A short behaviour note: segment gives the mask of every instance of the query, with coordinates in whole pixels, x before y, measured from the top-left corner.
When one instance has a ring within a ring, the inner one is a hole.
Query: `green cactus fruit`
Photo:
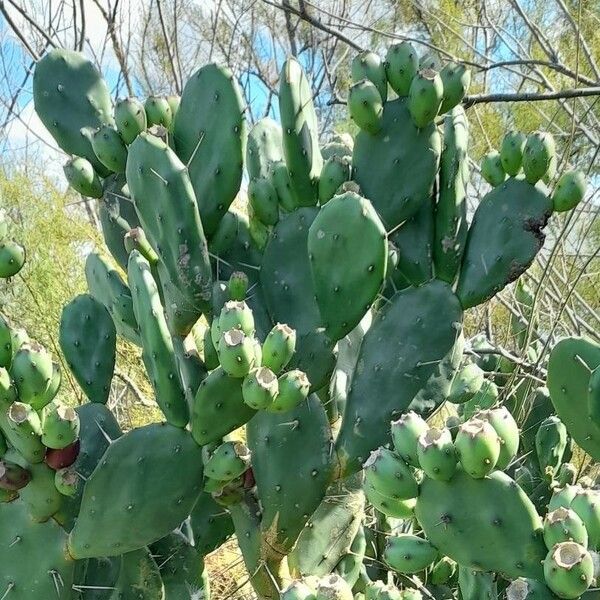
[[[556,154],[555,143],[552,135],[546,132],[535,132],[528,135],[523,151],[523,170],[527,181],[532,184],[536,183],[546,175],[552,168],[552,164]]]
[[[587,397],[587,413],[592,422],[599,426],[600,426],[600,367],[596,367],[590,375],[589,379]]]
[[[348,107],[351,118],[361,130],[373,135],[377,134],[381,128],[381,121],[383,110],[383,104],[381,96],[376,86],[370,81],[365,79],[357,82],[350,87],[348,95]]]
[[[543,230],[552,211],[551,200],[543,191],[529,184],[525,180],[511,178],[487,194],[477,207],[468,235],[457,288],[457,292],[464,309],[484,302],[497,293],[526,270],[533,261],[544,242]]]
[[[485,155],[481,163],[481,176],[493,187],[498,187],[506,180],[506,174],[503,168],[500,155],[496,150],[492,150]]]
[[[55,471],[51,469],[44,463],[39,463],[28,466],[31,475],[31,480],[27,486],[20,491],[20,498],[27,506],[29,514],[32,520],[38,523],[45,522],[53,516],[60,510],[63,499],[63,497],[55,487]]]
[[[274,413],[281,413],[290,411],[306,400],[308,396],[310,387],[310,383],[305,372],[295,369],[278,376],[278,385],[279,391],[274,400],[265,410]]]
[[[441,70],[439,74],[443,84],[443,97],[439,112],[441,114],[448,112],[461,103],[468,90],[471,80],[471,71],[465,65],[448,62]]]
[[[504,406],[495,409],[478,411],[475,415],[475,418],[487,421],[495,430],[500,440],[500,453],[496,464],[496,468],[502,470],[506,469],[517,454],[519,443],[519,430],[518,426],[509,410]]]
[[[210,373],[199,386],[193,403],[191,424],[193,438],[200,446],[218,440],[248,422],[256,412],[244,403],[242,392],[242,379],[231,377],[225,373],[223,369],[219,367]]]
[[[171,110],[173,120],[175,120],[177,114],[181,103],[181,97],[175,94],[174,95],[170,95],[166,97],[167,102]]]
[[[117,129],[122,139],[127,145],[131,144],[140,133],[146,130],[148,126],[146,112],[143,104],[137,98],[131,97],[117,102],[115,106],[115,120]]]
[[[327,159],[323,166],[319,180],[319,204],[323,205],[336,195],[337,191],[342,184],[350,180],[351,157],[341,157],[334,155]]]
[[[588,542],[588,534],[583,522],[577,514],[572,510],[568,508],[561,507],[553,511],[548,512],[544,520],[544,541],[548,550],[552,550],[555,545],[562,542],[573,541],[587,548]]]
[[[102,188],[102,184],[93,166],[87,159],[80,157],[74,157],[67,162],[63,167],[64,174],[70,186],[79,193],[85,196],[95,198],[101,198],[103,193]]]
[[[560,487],[563,487],[567,485],[573,485],[577,479],[578,471],[577,467],[569,462],[565,462],[559,467],[556,479]]]
[[[264,341],[262,349],[262,365],[272,370],[275,374],[279,374],[287,365],[293,357],[296,347],[296,331],[286,324],[278,323],[271,330]]]
[[[365,491],[369,503],[380,512],[388,517],[400,519],[409,519],[413,517],[413,513],[416,503],[416,498],[402,500],[384,495],[380,493],[372,486],[366,484]]]
[[[432,427],[419,437],[417,445],[417,453],[419,464],[427,476],[433,479],[437,479],[447,481],[451,478],[456,470],[457,462],[456,451],[454,447],[451,434],[447,428],[441,429]]]
[[[383,102],[387,101],[388,88],[388,84],[385,67],[384,63],[378,55],[370,51],[361,51],[353,60],[351,66],[352,81],[357,82],[364,80],[370,81],[376,88]]]
[[[118,132],[111,127],[106,125],[101,127],[93,133],[91,139],[92,147],[99,161],[108,169],[113,172],[121,173],[125,172],[127,157],[127,149],[123,140]]]
[[[467,237],[467,188],[470,176],[468,149],[469,128],[466,114],[462,106],[457,106],[444,118],[444,145],[441,156],[439,175],[438,198],[435,207],[435,225],[433,251],[433,259],[436,277],[452,284],[458,275]]]
[[[408,465],[396,454],[390,450],[382,447],[370,453],[369,459],[364,464],[366,482],[381,495],[395,499],[402,500],[414,498],[418,495],[418,488],[414,477]]]
[[[415,214],[425,201],[431,201],[431,195],[442,149],[440,133],[433,122],[423,128],[417,128],[413,122],[407,106],[409,99],[399,98],[385,104],[381,121],[381,130],[375,135],[361,131],[356,138],[353,154],[353,178],[360,187],[364,196],[370,200],[385,226],[390,231]],[[378,176],[372,177],[376,171]]]
[[[391,87],[399,97],[408,96],[412,80],[417,73],[419,66],[418,56],[413,46],[407,42],[400,42],[402,43],[391,45],[388,49],[385,61],[385,68],[387,79]]]
[[[463,469],[473,478],[483,478],[494,470],[500,454],[500,439],[494,428],[486,421],[473,418],[459,427],[455,442],[456,450]]]
[[[64,468],[56,471],[55,474],[55,486],[59,493],[65,496],[73,497],[77,494],[80,483],[80,477],[74,469],[70,468]]]
[[[409,93],[407,106],[415,125],[420,129],[424,128],[433,121],[440,109],[444,92],[444,88],[442,80],[438,72],[432,69],[427,68],[419,71],[412,80]]]
[[[310,206],[316,204],[318,179],[322,166],[322,158],[318,142],[318,127],[316,114],[312,99],[312,91],[308,80],[299,62],[292,57],[284,62],[280,75],[279,96],[279,105],[281,124],[283,132],[283,150],[290,178],[290,185],[296,206]]]
[[[54,373],[53,365],[51,356],[45,348],[38,343],[32,342],[22,346],[15,353],[12,361],[10,374],[16,386],[20,401],[27,403],[37,410],[43,407],[46,402],[46,395],[51,384]]]
[[[423,418],[413,411],[409,411],[401,416],[398,420],[391,422],[391,434],[395,450],[406,463],[414,467],[419,467],[419,463],[417,451],[418,439],[430,428]]]
[[[600,494],[597,490],[585,489],[579,489],[576,492],[570,504],[570,508],[580,517],[584,524],[588,534],[589,548],[595,550],[600,549]]]
[[[553,210],[556,212],[564,212],[575,208],[585,196],[586,186],[585,176],[582,171],[576,170],[563,173],[559,179],[552,195]]]
[[[337,574],[334,573],[319,579],[316,591],[316,600],[353,600],[354,598],[351,588],[345,580]]]
[[[253,126],[248,135],[246,154],[246,167],[251,180],[258,178],[266,178],[272,175],[274,165],[281,162],[283,157],[282,138],[282,132],[278,123],[272,119],[267,117],[260,120]]]
[[[225,442],[216,448],[205,464],[205,475],[213,479],[219,480],[223,482],[229,482],[243,474],[248,468],[250,464],[250,454],[248,449],[244,443],[231,441]]]
[[[272,370],[266,367],[261,367],[251,371],[245,378],[242,387],[242,393],[244,401],[249,407],[255,410],[268,410],[277,396],[279,390],[279,386],[277,377]]]
[[[79,53],[60,48],[52,50],[36,63],[33,80],[33,92],[35,109],[41,120],[61,148],[68,154],[84,157],[92,163],[95,169],[102,169],[104,175],[105,169],[97,159],[90,142],[92,132],[103,125],[112,125],[112,101],[108,87],[92,63]]]
[[[313,394],[294,409],[277,415],[260,410],[247,425],[247,442],[252,454],[252,466],[259,498],[263,509],[261,527],[263,543],[277,553],[288,554],[296,542],[307,521],[322,501],[332,476],[333,456],[331,433],[326,413],[318,397]],[[307,456],[307,447],[313,448]]]
[[[42,416],[42,442],[47,448],[56,449],[62,449],[74,443],[78,437],[80,428],[80,423],[79,418],[76,412],[73,408],[60,404],[52,402],[43,409]]]
[[[447,400],[456,404],[461,404],[470,401],[481,388],[484,382],[484,371],[475,363],[466,363],[458,372],[453,380]]]
[[[130,147],[127,165],[127,181],[141,225],[150,243],[160,256],[158,269],[165,298],[164,305],[171,330],[176,333],[187,334],[203,310],[208,310],[212,284],[212,277],[207,245],[197,203],[187,170],[174,152],[159,139],[146,133],[141,133]]]
[[[594,567],[592,558],[583,545],[568,541],[556,545],[549,551],[544,563],[544,578],[547,585],[559,598],[570,599],[578,598],[591,586],[594,574]]]
[[[108,310],[97,300],[89,294],[81,294],[64,307],[61,318],[59,334],[60,345],[69,367],[90,401],[104,403],[108,400],[115,362],[116,350],[116,328]]]
[[[16,501],[0,505],[0,561],[3,567],[0,573],[0,590],[13,600],[31,600],[36,599],[71,600],[73,596],[73,582],[75,562],[65,551],[66,534],[60,526],[52,520],[42,523],[34,523],[29,516],[24,502]]]
[[[322,207],[309,229],[308,242],[308,253],[317,302],[326,333],[335,342],[348,334],[361,320],[375,298],[384,281],[387,265],[387,245],[385,228],[370,202],[355,193],[349,192],[334,198]],[[361,251],[358,255],[351,252],[356,239],[361,239]]]
[[[9,323],[6,317],[0,314],[0,368],[9,368],[12,360],[13,350],[11,328]]]
[[[565,484],[564,486],[555,488],[552,496],[548,505],[548,510],[551,511],[555,510],[560,507],[569,508],[573,499],[578,492],[582,490],[581,486],[574,484]]]
[[[297,206],[290,178],[290,175],[285,163],[282,161],[278,161],[272,165],[272,182],[277,192],[281,208],[287,212],[293,211]]]
[[[541,423],[536,433],[535,442],[536,451],[541,473],[546,476],[552,478],[560,466],[567,446],[567,430],[565,426],[559,418],[555,416],[550,416]]]
[[[71,555],[78,558],[109,556],[125,553],[160,539],[177,527],[189,514],[201,492],[202,472],[202,451],[188,432],[168,424],[153,424],[133,430],[119,438],[110,445],[102,460],[87,481],[84,489],[80,513],[69,539],[69,550]],[[153,494],[151,502],[146,499],[147,490],[159,490],[161,494]],[[176,472],[186,472],[186,477],[175,477]]]
[[[265,225],[272,226],[276,224],[279,218],[278,199],[277,193],[269,178],[257,178],[250,181],[248,185],[248,195],[250,206],[254,216]]]
[[[248,336],[240,329],[229,329],[222,334],[218,347],[218,352],[221,366],[225,372],[231,377],[242,378],[246,376],[255,365],[255,343],[254,338]]]
[[[231,275],[228,281],[228,288],[229,296],[232,301],[240,302],[244,300],[248,292],[249,284],[249,277],[242,271],[234,271]]]
[[[501,471],[496,471],[481,479],[475,479],[459,469],[452,479],[446,482],[425,478],[421,484],[415,514],[427,538],[444,555],[469,568],[486,571],[496,571],[511,579],[518,577],[529,577],[540,579],[542,575],[541,563],[547,551],[542,538],[542,522],[533,504],[522,489],[509,477]],[[479,506],[485,509],[475,511],[465,510],[465,506]]]
[[[505,172],[510,176],[515,177],[521,170],[523,159],[523,154],[527,138],[522,132],[514,131],[510,131],[504,136],[500,151],[500,157],[502,166]]]
[[[17,274],[23,267],[25,263],[26,253],[24,247],[13,240],[8,239],[0,240],[0,278],[10,278]]]
[[[434,585],[443,585],[448,583],[455,575],[457,568],[457,563],[449,557],[445,556],[432,566],[429,581]]]
[[[475,394],[471,400],[458,407],[464,421],[475,415],[478,411],[488,409],[496,404],[499,394],[498,388],[494,382],[485,379],[479,391]]]
[[[281,600],[315,600],[316,596],[316,592],[304,582],[301,580],[295,580],[282,590],[280,596]]]
[[[19,465],[6,460],[0,460],[0,489],[4,490],[15,491],[22,489],[31,481],[31,473],[26,469]]]
[[[239,329],[247,336],[253,336],[255,333],[255,324],[252,311],[244,301],[238,301],[232,300],[226,302],[221,310],[218,322],[220,334],[232,329]]]
[[[202,217],[202,225],[207,235],[213,234],[239,191],[243,173],[243,163],[246,150],[246,106],[236,78],[230,69],[213,64],[209,64],[202,67],[192,75],[185,85],[173,129],[173,136],[177,153],[183,163],[187,165],[191,181]]]
[[[171,108],[166,98],[167,97],[151,96],[145,100],[144,105],[148,127],[157,126],[155,125],[162,126],[168,129],[171,125],[173,118]]]
[[[433,563],[438,555],[437,549],[433,547],[428,540],[409,534],[400,534],[400,535],[388,537],[385,549],[383,555],[384,562],[390,566],[394,571],[404,574],[412,574],[423,570]]]
[[[39,463],[44,459],[45,449],[41,439],[41,423],[38,415],[30,405],[19,402],[14,402],[9,405],[3,402],[0,408],[0,427],[10,445],[22,455],[28,463]],[[0,372],[1,388],[5,390],[5,377]]]
[[[90,294],[104,305],[111,315],[118,334],[133,343],[139,345],[139,327],[135,318],[130,290],[123,280],[120,274],[105,257],[95,253],[90,253],[86,259],[85,270],[86,280]]]

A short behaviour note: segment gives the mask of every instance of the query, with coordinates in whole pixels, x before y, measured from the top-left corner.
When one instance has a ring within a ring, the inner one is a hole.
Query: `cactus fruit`
[[[363,80],[368,80],[375,86],[383,102],[387,101],[388,82],[386,76],[385,64],[378,55],[373,52],[367,51],[363,51],[354,57],[352,62],[351,69],[352,78],[356,82]]]
[[[430,580],[433,585],[444,585],[456,574],[457,564],[450,558],[445,556],[433,565],[430,575]]]
[[[240,329],[229,329],[223,333],[220,339],[218,347],[218,352],[221,365],[223,369],[229,376],[239,378],[245,377],[256,364],[255,347],[255,340],[247,335]]]
[[[51,469],[57,470],[69,467],[76,461],[79,455],[81,448],[80,440],[78,438],[76,441],[62,449],[57,449],[47,448],[45,455],[44,460]]]
[[[544,522],[544,540],[546,547],[550,550],[557,544],[562,542],[571,541],[575,542],[587,548],[588,543],[588,534],[584,523],[574,511],[568,508],[561,507],[546,514]]]
[[[386,75],[391,88],[395,91],[398,96],[408,96],[412,80],[417,73],[419,66],[418,56],[413,46],[407,42],[401,42],[401,43],[390,46],[386,54],[385,67]]]
[[[367,497],[370,503],[380,512],[388,517],[400,519],[405,519],[412,518],[414,509],[416,504],[416,498],[411,498],[402,500],[384,495],[378,492],[374,487],[367,485],[365,491]]]
[[[48,448],[60,450],[65,448],[75,442],[79,434],[80,424],[79,417],[73,408],[52,402],[43,409],[41,425],[42,427],[42,442]]]
[[[430,68],[419,71],[412,81],[409,92],[407,107],[416,126],[420,129],[425,127],[434,120],[440,109],[442,103],[444,92],[444,88],[442,80],[439,73]]]
[[[500,440],[500,453],[496,464],[496,468],[502,470],[506,469],[510,464],[512,460],[516,457],[519,445],[519,430],[517,424],[510,412],[506,407],[502,406],[491,410],[484,410],[476,413],[475,418],[487,421],[494,429]]]
[[[471,73],[469,69],[463,65],[451,62],[444,65],[439,74],[443,85],[443,97],[439,112],[441,114],[448,112],[458,105],[462,101],[468,90],[471,79]]]
[[[244,301],[234,301],[232,300],[225,303],[221,311],[218,321],[218,331],[222,334],[229,330],[235,329],[239,329],[247,336],[253,336],[255,332],[255,324],[252,311]]]
[[[336,155],[332,155],[324,164],[319,180],[319,202],[321,206],[326,203],[338,193],[340,186],[350,180],[350,157],[340,157]]]
[[[428,540],[409,534],[402,534],[388,537],[383,556],[384,561],[395,571],[402,574],[409,574],[416,573],[423,570],[434,562],[438,555],[437,549],[433,547]]]
[[[350,87],[348,98],[348,106],[351,117],[358,127],[362,130],[373,135],[377,134],[381,128],[381,119],[383,111],[383,104],[381,96],[375,85],[370,80],[361,80]]]
[[[268,409],[273,403],[279,391],[279,384],[276,376],[271,369],[264,367],[260,367],[251,371],[244,379],[242,386],[242,393],[244,401],[249,407],[255,410]]]
[[[140,133],[146,130],[147,126],[147,118],[144,106],[138,99],[133,97],[124,99],[116,103],[115,108],[115,121],[117,129],[123,141],[127,145],[131,144]]]
[[[63,170],[66,178],[69,184],[74,190],[83,195],[94,198],[101,198],[103,193],[102,189],[102,185],[97,173],[92,165],[87,159],[80,157],[74,157],[64,165]]]
[[[544,563],[544,577],[547,585],[558,597],[568,599],[578,598],[589,588],[592,582],[594,571],[593,561],[590,555],[583,546],[574,542],[569,541],[557,544],[549,551]]]
[[[274,326],[265,339],[262,349],[262,365],[270,369],[276,374],[280,373],[284,369],[291,359],[294,353],[296,346],[296,333],[294,329],[284,324],[279,323]]]
[[[418,494],[417,484],[414,477],[406,463],[397,455],[393,452],[384,448],[380,448],[372,452],[368,460],[364,464],[366,483],[383,496],[400,500],[415,498]]]
[[[433,479],[437,479],[447,481],[453,476],[457,466],[457,458],[450,431],[446,428],[442,429],[432,427],[419,437],[417,445],[417,452],[419,465],[427,476]]]
[[[414,467],[419,467],[418,452],[418,441],[420,437],[428,431],[429,427],[425,421],[415,412],[409,411],[401,416],[398,420],[391,422],[391,436],[393,441],[394,449],[406,463]]]
[[[495,149],[486,154],[481,163],[481,176],[493,187],[498,187],[506,180],[506,174],[503,168],[500,155]]]
[[[565,426],[557,416],[550,416],[541,423],[536,433],[535,442],[537,455],[541,472],[547,474],[551,477],[555,475],[562,462],[564,453],[567,446],[567,431]]]
[[[546,175],[551,167],[553,158],[555,160],[555,145],[554,140],[551,134],[543,132],[534,132],[527,137],[523,152],[523,170],[527,181],[532,184],[536,183]]]
[[[0,241],[0,278],[8,278],[12,277],[21,271],[25,263],[25,249],[19,244],[13,240],[5,239]]]
[[[20,400],[31,405],[34,409],[40,409],[48,403],[48,391],[51,385],[54,374],[54,369],[51,357],[45,348],[39,344],[33,342],[22,346],[15,352],[12,361],[10,374],[15,384]]]
[[[0,489],[12,491],[16,491],[25,487],[31,480],[31,473],[26,469],[17,464],[9,462],[11,461],[0,460]]]
[[[470,401],[481,388],[484,382],[484,371],[475,363],[466,363],[458,372],[453,380],[447,400],[456,404],[461,404]]]
[[[308,237],[308,253],[316,297],[326,334],[335,342],[350,332],[359,322],[376,297],[385,277],[387,262],[387,246],[385,229],[373,207],[369,201],[350,191],[329,201],[319,212],[310,227]],[[353,240],[361,239],[361,252],[357,255],[352,253]]]
[[[80,482],[80,477],[73,469],[67,468],[56,470],[55,475],[55,484],[56,488],[60,494],[71,497],[76,495]]]
[[[562,174],[557,183],[552,196],[553,210],[556,212],[564,212],[575,208],[584,197],[586,189],[586,184],[584,174],[580,171],[569,171]]]
[[[578,489],[570,503],[569,508],[577,514],[583,522],[588,535],[589,548],[596,550],[600,547],[600,493],[595,490]]]
[[[569,508],[573,499],[578,492],[582,490],[581,486],[574,484],[567,484],[562,487],[555,489],[548,506],[548,511],[553,511],[560,507]]]
[[[310,387],[310,383],[305,373],[297,369],[294,369],[279,376],[278,381],[278,392],[273,402],[268,406],[266,410],[276,413],[285,412],[289,411],[296,407],[308,397]]]
[[[238,477],[248,468],[250,461],[250,455],[247,447],[242,442],[224,442],[213,451],[210,457],[205,464],[205,475],[210,478],[224,482],[228,482]]]
[[[91,139],[92,147],[99,161],[110,171],[124,174],[127,160],[127,148],[119,133],[111,127],[105,125],[101,127],[93,133]]]
[[[269,178],[257,178],[250,181],[248,188],[249,205],[254,216],[262,223],[268,226],[272,226],[276,224],[279,218],[278,199],[277,193]]]
[[[171,108],[166,98],[157,96],[149,96],[144,103],[144,106],[148,127],[157,126],[161,126],[167,129],[170,127],[173,119]]]
[[[345,580],[336,574],[331,574],[318,580],[318,583],[316,589],[316,600],[353,600],[352,590]]]
[[[521,171],[523,159],[523,154],[527,137],[519,131],[509,131],[504,137],[501,145],[500,158],[503,170],[510,176],[515,177]]]
[[[489,422],[477,418],[473,418],[459,427],[455,442],[456,450],[463,469],[471,476],[478,479],[486,476],[494,469],[499,458],[501,445],[499,436]]]

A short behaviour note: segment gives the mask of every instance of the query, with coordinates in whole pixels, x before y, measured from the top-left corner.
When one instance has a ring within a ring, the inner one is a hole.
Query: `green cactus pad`
[[[87,257],[85,267],[86,280],[90,294],[105,306],[112,318],[118,334],[136,345],[140,345],[139,329],[133,309],[133,303],[130,289],[123,280],[120,274],[106,258],[99,254],[92,252]]]
[[[196,394],[193,405],[191,422],[193,439],[199,444],[203,445],[219,440],[250,420],[256,412],[244,403],[242,392],[242,379],[228,376],[220,366],[211,372],[201,384]]]
[[[433,250],[433,257],[436,277],[453,284],[458,274],[467,236],[467,187],[469,180],[468,143],[469,130],[467,117],[463,108],[458,105],[444,120],[444,144],[440,164],[438,200],[435,209],[435,234]]]
[[[482,479],[473,479],[460,469],[448,483],[427,478],[423,481],[415,511],[416,516],[427,537],[439,551],[464,566],[478,570],[496,571],[509,578],[528,577],[539,579],[542,574],[541,563],[546,553],[542,537],[542,522],[530,500],[519,486],[504,473],[497,471]],[[466,506],[478,506],[478,511],[465,510]]]
[[[316,299],[325,330],[330,339],[337,341],[349,333],[360,321],[370,307],[383,283],[387,265],[387,245],[385,229],[373,207],[369,201],[352,192],[348,192],[329,201],[319,212],[310,227],[308,237],[308,252]],[[353,252],[357,240],[361,240],[361,253]]]
[[[155,424],[136,429],[119,438],[110,445],[103,458],[87,481],[83,493],[80,514],[69,537],[70,554],[77,558],[112,556],[138,549],[163,537],[177,527],[189,514],[201,492],[202,480],[202,466],[201,449],[187,432],[167,424]],[[177,476],[183,472],[185,477]]]
[[[193,535],[194,543],[202,555],[206,556],[221,546],[233,533],[233,524],[230,514],[222,509],[224,508],[216,503],[212,496],[207,493],[202,493],[199,498],[190,515],[190,524]]]
[[[11,329],[8,319],[0,313],[0,367],[5,368],[9,368],[12,360],[13,351]]]
[[[354,587],[359,578],[365,555],[367,543],[363,525],[360,525],[358,530],[350,546],[349,552],[344,556],[341,559],[335,567],[334,571],[339,575],[350,585]]]
[[[383,495],[370,485],[365,485],[365,491],[369,503],[380,512],[384,515],[388,517],[400,519],[408,519],[413,517],[413,513],[416,502],[416,498],[401,500]]]
[[[109,312],[101,303],[89,294],[81,294],[64,307],[61,318],[59,334],[59,342],[70,369],[90,401],[104,404],[108,401],[115,363],[116,349],[116,328]]]
[[[600,460],[600,425],[596,424],[588,415],[587,396],[591,374],[600,364],[600,345],[586,339],[573,337],[564,339],[558,342],[551,351],[548,366],[548,378],[547,383],[552,402],[560,419],[564,424],[576,443],[596,460]]]
[[[360,468],[370,451],[389,440],[389,422],[407,409],[414,397],[427,383],[431,376],[435,374],[438,362],[452,350],[461,332],[462,313],[457,299],[448,285],[439,281],[433,281],[418,288],[410,288],[397,293],[381,310],[364,338],[358,360],[361,368],[355,372],[341,429],[336,442],[336,447],[343,472],[350,473]],[[440,387],[450,389],[451,378]],[[438,306],[445,306],[444,312],[439,311]]]
[[[233,73],[227,68],[211,64],[199,69],[188,81],[184,89],[174,125],[173,133],[177,155],[188,168],[190,178],[197,200],[203,226],[208,236],[214,232],[239,190],[242,176],[246,142],[245,104]]]
[[[283,160],[282,133],[280,126],[277,122],[269,118],[263,118],[256,123],[249,132],[247,143],[246,158],[246,167],[251,180],[258,178],[267,178],[271,176],[274,164]]]
[[[498,587],[494,573],[488,573],[473,569],[459,564],[458,573],[458,582],[461,600],[480,600],[485,599],[492,600],[498,598]]]
[[[484,302],[522,274],[530,265],[543,244],[545,237],[542,231],[552,211],[552,203],[544,192],[522,180],[511,178],[485,196],[477,208],[468,235],[457,290],[457,294],[465,309]]]
[[[0,575],[0,592],[12,600],[29,600],[45,598],[59,600],[71,600],[75,561],[69,558],[66,549],[66,534],[54,521],[38,524],[31,521],[24,503],[20,501],[13,502],[0,504],[0,561],[3,566]]]
[[[147,548],[141,548],[123,555],[118,578],[114,585],[113,598],[127,600],[157,600],[166,598],[165,590],[157,563]]]
[[[133,251],[130,256],[128,271],[128,278],[132,293],[134,312],[139,325],[143,348],[142,357],[154,390],[156,400],[168,422],[179,427],[185,427],[189,419],[189,412],[181,382],[172,339],[168,329],[158,291],[148,263],[137,251]]]
[[[262,527],[264,544],[276,551],[286,554],[291,550],[308,519],[323,499],[331,474],[332,461],[331,434],[326,414],[318,398],[314,394],[295,409],[281,414],[272,414],[261,411],[247,424],[248,445],[252,453],[252,462],[259,496],[263,509]],[[310,454],[305,453],[308,447],[313,449]]]
[[[66,153],[86,158],[105,175],[107,171],[98,160],[92,148],[90,139],[93,131],[104,125],[112,125],[112,102],[107,85],[92,63],[79,53],[60,48],[51,51],[36,63],[33,81],[33,91],[35,110],[46,127],[59,145]]]
[[[535,446],[541,474],[544,475],[549,473],[551,477],[556,473],[562,462],[565,451],[567,447],[568,436],[566,427],[558,417],[554,416],[549,416],[540,424],[535,437]]]
[[[176,288],[182,302],[174,311],[170,325],[172,330],[178,333],[187,333],[202,311],[209,309],[212,280],[206,240],[188,172],[173,151],[159,139],[143,132],[130,147],[127,165],[127,181],[144,231],[152,246],[159,256],[163,270],[159,271],[165,294],[165,308],[170,311],[173,288]]]
[[[276,224],[279,218],[278,195],[269,178],[257,178],[250,181],[247,192],[249,198],[250,206],[253,216],[265,225],[272,226]]]
[[[356,138],[353,155],[353,177],[359,185],[364,196],[370,200],[388,231],[416,213],[421,204],[430,198],[441,152],[441,139],[436,127],[432,123],[420,130],[414,125],[407,108],[406,99],[400,99],[385,103],[380,130],[375,136],[361,131]]]
[[[284,63],[280,73],[279,94],[279,106],[281,123],[283,134],[283,150],[290,178],[290,187],[297,207],[316,205],[318,180],[323,162],[318,141],[318,127],[316,114],[312,99],[312,92],[310,84],[299,62],[294,58],[288,58]]]

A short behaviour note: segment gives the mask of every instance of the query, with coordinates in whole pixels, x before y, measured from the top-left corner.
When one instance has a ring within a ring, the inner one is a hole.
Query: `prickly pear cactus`
[[[586,192],[583,174],[568,171],[553,185],[557,151],[549,134],[511,132],[482,162],[481,176],[492,186],[469,219],[468,113],[461,104],[471,79],[467,67],[419,56],[408,42],[391,46],[384,60],[370,50],[360,53],[352,63],[348,110],[359,131],[354,141],[344,133],[319,146],[318,115],[307,76],[297,59],[286,60],[280,73],[279,122],[263,118],[246,133],[246,110],[233,73],[217,65],[202,66],[187,82],[182,96],[112,99],[100,74],[83,55],[53,49],[35,66],[34,108],[69,159],[64,172],[73,190],[97,201],[107,253],[91,252],[85,266],[89,293],[73,300],[63,311],[59,338],[66,362],[90,402],[74,410],[61,402],[60,370],[49,351],[21,337],[11,323],[0,318],[0,498],[2,598],[71,598],[71,584],[78,598],[208,598],[204,557],[235,533],[251,585],[259,597],[277,600],[419,600],[423,598],[492,598],[505,578],[527,595],[575,599],[591,586],[591,557],[600,542],[600,500],[595,489],[583,489],[569,460],[571,439],[596,459],[600,454],[600,354],[595,344],[578,338],[559,342],[547,363],[550,394],[513,390],[506,382],[517,366],[496,360],[494,346],[478,337],[465,341],[463,320],[468,309],[491,299],[529,267],[544,243],[544,228],[552,213],[572,210]],[[117,336],[139,346],[153,395],[165,420],[122,433],[109,409]],[[10,221],[0,213],[0,278],[12,278],[24,267],[25,250],[10,237]],[[535,352],[528,325],[539,335],[531,294],[522,285],[516,289],[525,322],[510,322],[522,351]],[[446,423],[436,413],[443,404],[450,415]]]

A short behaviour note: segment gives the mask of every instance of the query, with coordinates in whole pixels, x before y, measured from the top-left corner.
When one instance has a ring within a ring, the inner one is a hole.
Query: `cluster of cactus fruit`
[[[354,58],[348,108],[359,134],[336,136],[321,148],[311,88],[299,62],[289,58],[281,69],[279,96],[280,124],[264,118],[247,131],[243,99],[231,71],[213,64],[200,68],[188,81],[181,97],[112,100],[102,77],[83,55],[54,49],[37,63],[34,76],[35,110],[60,147],[72,157],[63,170],[71,187],[96,201],[109,255],[91,252],[84,267],[89,290],[64,307],[59,338],[64,359],[89,402],[74,410],[60,405],[60,372],[47,352],[4,322],[0,323],[2,461],[0,465],[0,596],[4,599],[195,599],[209,596],[203,558],[235,533],[254,592],[262,598],[293,600],[404,600],[493,597],[507,589],[513,598],[577,598],[587,590],[596,576],[592,558],[600,543],[600,493],[575,481],[577,472],[568,461],[572,441],[600,460],[600,347],[584,339],[560,341],[549,358],[548,386],[501,403],[499,392],[515,365],[499,365],[483,339],[464,340],[463,312],[490,299],[528,269],[544,241],[543,229],[552,213],[575,207],[586,190],[581,173],[565,174],[554,186],[555,150],[549,135],[508,133],[499,155],[485,158],[481,175],[493,185],[468,222],[468,120],[461,104],[471,76],[465,67],[419,57],[409,43],[391,46],[385,60],[368,51]],[[164,422],[122,432],[107,406],[114,371],[117,335],[138,346]],[[0,276],[11,277],[23,264],[24,252],[5,240],[0,247]],[[528,352],[537,352],[536,323],[513,323]],[[231,207],[242,186],[244,163],[248,177],[246,210]],[[444,427],[438,412],[443,405],[453,413]],[[526,305],[531,296],[519,281],[516,290]]]

